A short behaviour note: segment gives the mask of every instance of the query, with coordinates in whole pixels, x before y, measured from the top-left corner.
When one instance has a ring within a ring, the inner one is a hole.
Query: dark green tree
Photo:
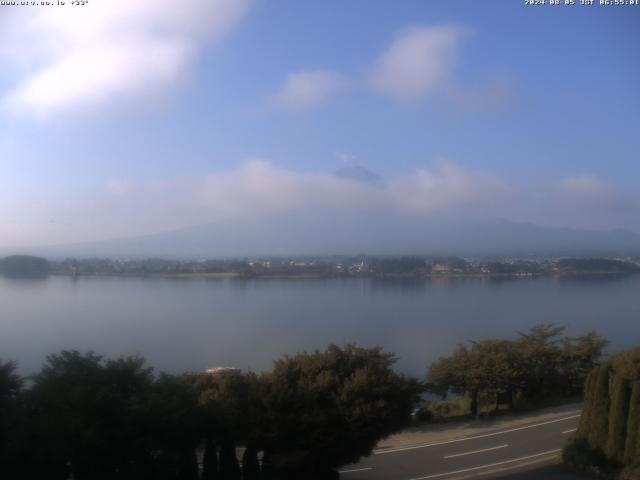
[[[493,398],[497,404],[498,398],[507,398],[508,405],[513,406],[513,395],[522,388],[522,360],[513,342],[499,339],[487,339],[472,343],[470,348],[460,345],[450,357],[441,358],[432,364],[427,375],[427,386],[434,393],[440,393],[443,397],[450,393],[469,395],[471,400],[470,413],[474,416],[478,414],[480,395]]]
[[[604,348],[610,343],[594,331],[575,338],[565,337],[562,341],[559,366],[564,394],[568,396],[577,394],[581,392],[584,386],[585,379],[595,366],[599,364],[602,358]]]
[[[523,394],[530,401],[551,397],[564,389],[561,371],[562,359],[562,352],[560,346],[561,341],[559,337],[564,331],[564,327],[559,327],[552,324],[541,324],[531,328],[526,332],[520,334],[520,338],[515,342],[517,350],[521,355],[524,376],[523,383]]]
[[[224,439],[220,451],[220,473],[219,478],[222,480],[241,480],[241,472],[238,460],[236,454],[236,446],[232,439],[228,437],[229,438]]]
[[[16,477],[20,474],[19,470],[23,468],[21,454],[26,446],[26,440],[24,436],[24,413],[20,403],[23,384],[23,380],[15,371],[17,365],[13,362],[0,362],[0,463],[4,475]]]
[[[257,450],[255,446],[250,444],[246,448],[243,455],[242,460],[242,480],[259,480],[261,473],[257,454]]]
[[[586,381],[585,381],[584,396],[582,411],[576,436],[583,439],[587,439],[589,436],[591,425],[591,418],[595,399],[593,393],[595,388],[594,386],[597,376],[597,369],[593,369],[588,375]]]
[[[627,432],[627,425],[629,409],[629,398],[630,394],[629,387],[629,381],[621,375],[617,374],[613,376],[611,401],[611,406],[609,415],[608,436],[606,451],[608,458],[614,462],[622,464],[624,460],[625,443]]]
[[[363,349],[350,344],[343,348],[333,345],[323,352],[303,353],[276,361],[272,373],[263,377],[265,404],[268,419],[263,444],[267,466],[285,478],[331,478],[337,475],[333,469],[341,465],[357,461],[371,452],[378,440],[405,426],[410,421],[410,413],[420,390],[418,383],[394,372],[392,366],[396,360],[393,354],[384,353],[381,348]]]
[[[35,425],[33,434],[41,448],[35,455],[33,464],[48,463],[50,458],[69,466],[76,479],[129,478],[144,478],[143,473],[148,471],[151,460],[147,434],[149,422],[145,415],[149,390],[153,381],[151,369],[145,367],[143,359],[135,357],[103,362],[102,358],[91,353],[83,355],[74,351],[64,351],[59,354],[49,356],[40,373],[34,377],[34,384],[30,393],[31,411],[31,422]]]
[[[640,380],[635,380],[633,384],[629,405],[629,414],[627,424],[627,435],[624,454],[624,463],[631,467],[640,466]]]
[[[202,480],[218,480],[218,461],[216,444],[212,438],[208,437],[205,442],[203,458],[203,463]]]
[[[597,368],[596,379],[593,386],[593,392],[594,398],[589,418],[590,426],[588,439],[591,446],[596,449],[602,452],[606,452],[608,436],[608,429],[610,405],[610,392],[609,388],[610,378],[610,365],[606,364]]]

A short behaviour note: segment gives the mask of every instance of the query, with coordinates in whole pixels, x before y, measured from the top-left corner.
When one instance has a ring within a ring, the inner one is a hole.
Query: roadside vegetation
[[[640,346],[632,350],[613,356],[610,361],[595,368],[589,373],[585,383],[585,396],[583,409],[578,430],[563,452],[564,463],[572,468],[588,472],[604,478],[631,480],[640,479]]]
[[[586,376],[601,361],[607,341],[593,331],[576,338],[564,336],[564,328],[549,324],[540,324],[520,334],[514,339],[491,338],[459,345],[451,355],[439,359],[430,365],[427,375],[427,389],[432,395],[441,397],[441,402],[424,402],[416,416],[425,420],[431,418],[440,419],[466,415],[474,417],[503,410],[523,409],[548,405],[580,397]]]
[[[222,376],[205,374],[158,375],[139,357],[104,359],[94,354],[65,351],[49,357],[38,374],[28,379],[17,376],[14,363],[0,363],[0,464],[3,478],[44,478],[51,480],[169,479],[173,480],[300,479],[338,478],[335,468],[369,454],[378,440],[404,427],[410,421],[410,413],[420,391],[419,383],[392,371],[395,357],[378,348],[366,349],[349,345],[343,348],[331,346],[323,352],[303,353],[278,360],[270,373]]]
[[[53,480],[169,480],[337,479],[337,468],[369,455],[379,440],[409,425],[412,418],[421,421],[476,417],[500,410],[524,409],[575,399],[587,379],[586,427],[581,424],[580,438],[567,452],[568,458],[592,458],[621,465],[636,455],[640,440],[627,440],[638,436],[638,370],[640,353],[614,357],[611,363],[600,365],[606,341],[594,332],[573,338],[565,336],[563,328],[552,325],[538,325],[512,339],[487,339],[458,346],[450,356],[441,358],[430,366],[425,384],[394,372],[395,356],[378,348],[362,348],[350,345],[276,359],[270,373],[186,373],[178,375],[156,374],[141,357],[106,359],[94,354],[64,351],[48,357],[40,372],[26,379],[18,375],[13,362],[0,363],[0,466],[6,478],[45,478]],[[597,400],[608,387],[614,400],[603,403]],[[423,401],[423,394],[440,395],[441,401]],[[621,406],[609,413],[609,403]]]

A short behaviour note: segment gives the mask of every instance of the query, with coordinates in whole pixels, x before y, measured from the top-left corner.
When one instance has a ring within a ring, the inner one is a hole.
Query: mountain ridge
[[[421,254],[482,255],[501,255],[518,256],[539,255],[560,256],[627,255],[640,253],[640,235],[623,229],[601,231],[539,226],[531,223],[517,223],[505,220],[480,221],[476,220],[452,221],[444,219],[426,220],[398,216],[385,218],[383,223],[376,215],[363,213],[356,221],[350,216],[311,214],[296,218],[286,217],[254,219],[250,221],[227,220],[215,223],[203,224],[146,235],[97,241],[1,250],[4,254],[19,253],[45,256],[53,258],[72,257],[145,258],[154,257],[177,258],[234,258],[252,256],[286,256],[351,254],[385,255]]]

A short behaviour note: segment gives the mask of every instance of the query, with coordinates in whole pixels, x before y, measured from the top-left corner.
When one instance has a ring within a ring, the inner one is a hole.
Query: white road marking
[[[546,463],[554,459],[559,459],[558,454],[550,457],[540,457],[516,464],[499,466],[488,470],[484,470],[480,472],[470,472],[453,477],[449,477],[447,480],[462,480],[475,479],[481,476],[485,478],[491,478],[487,475],[494,475],[498,473],[519,469],[533,465],[542,463]]]
[[[421,477],[416,477],[409,480],[425,480],[434,478],[438,478],[463,473],[485,469],[493,467],[526,460],[546,455],[550,455],[555,454],[561,451],[560,449],[556,449],[536,454],[518,458],[475,467],[449,472],[425,476]]]
[[[499,435],[538,427],[556,423],[580,417],[580,413],[559,419],[543,422],[537,424],[514,428],[497,432],[451,440],[427,444],[384,450],[377,450],[373,452],[376,455],[387,454],[436,446],[484,438],[495,436]]]
[[[458,457],[475,454],[505,448],[509,446],[508,444],[504,444],[499,446],[482,449],[469,452],[454,454],[446,456],[443,457],[446,459],[454,458]]]
[[[339,471],[340,474],[349,473],[360,472],[365,471],[369,471],[373,469],[372,467],[365,467],[367,468],[351,469],[347,470],[343,470]]]
[[[563,434],[567,434],[577,431],[577,428],[573,428],[573,429],[566,430],[561,432]]]

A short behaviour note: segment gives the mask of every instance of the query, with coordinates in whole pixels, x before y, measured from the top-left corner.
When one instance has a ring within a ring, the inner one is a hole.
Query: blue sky
[[[0,245],[51,243],[143,234],[236,216],[269,215],[316,209],[391,210],[427,216],[437,214],[529,221],[545,225],[600,229],[624,227],[640,232],[639,184],[640,40],[640,6],[525,6],[521,1],[336,1],[194,0],[188,4],[171,0],[141,0],[134,6],[124,0],[94,0],[86,7],[0,7],[0,175]],[[360,164],[384,178],[384,186],[360,185],[330,176],[332,170]]]

